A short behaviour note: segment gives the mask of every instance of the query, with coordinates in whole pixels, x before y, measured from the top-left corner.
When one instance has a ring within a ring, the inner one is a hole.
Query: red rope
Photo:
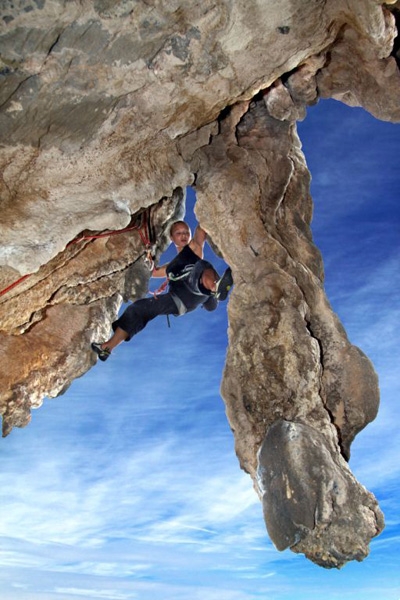
[[[14,282],[4,289],[0,291],[0,296],[4,295],[5,294],[20,283],[24,280],[31,276],[29,275],[31,274],[27,274],[23,276],[18,280]]]
[[[134,230],[138,231],[142,242],[146,249],[149,256],[151,245],[149,235],[148,224],[149,212],[146,210],[146,218],[144,221],[143,229],[146,231],[142,231],[142,226],[130,226],[120,230],[115,230],[110,232],[92,235],[89,235],[78,237],[68,243],[66,247],[84,240],[89,240],[102,238],[120,234]],[[24,274],[21,278],[14,282],[4,289],[0,291],[0,297],[2,296],[31,276],[31,274]]]
[[[168,277],[155,292],[150,292],[155,298],[166,289],[169,283]]]
[[[135,226],[131,226],[120,230],[116,230],[99,234],[91,235],[87,235],[79,237],[71,241],[67,245],[67,247],[73,244],[77,243],[81,241],[86,240],[98,239],[106,237],[110,237],[114,235],[117,235],[134,230],[138,231],[140,236],[143,243],[146,247],[151,245],[150,241],[148,237],[147,232],[143,233],[140,227]]]

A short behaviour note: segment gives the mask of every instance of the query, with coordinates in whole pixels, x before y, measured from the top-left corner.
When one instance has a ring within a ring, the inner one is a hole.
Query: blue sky
[[[400,600],[399,550],[400,526],[399,342],[398,337],[400,281],[399,267],[399,232],[400,212],[398,208],[400,126],[379,122],[360,109],[352,109],[334,101],[321,101],[298,127],[312,177],[312,193],[315,203],[313,233],[325,259],[327,293],[353,341],[371,357],[381,381],[381,408],[377,419],[358,436],[352,447],[351,468],[359,480],[378,497],[386,518],[386,530],[371,543],[371,555],[361,563],[350,563],[339,571],[327,571],[288,551],[279,554],[268,539],[259,502],[249,477],[239,469],[219,390],[226,349],[227,322],[224,307],[213,313],[199,310],[182,318],[172,318],[170,330],[164,317],[156,320],[131,343],[122,345],[107,363],[100,363],[70,387],[65,396],[49,401],[33,413],[32,424],[1,441],[0,500],[2,511],[0,526],[0,587],[2,600],[293,600]],[[193,193],[189,193],[188,210],[193,208]]]

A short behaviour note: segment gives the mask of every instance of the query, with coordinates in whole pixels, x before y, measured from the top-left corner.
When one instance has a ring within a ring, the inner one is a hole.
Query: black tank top
[[[169,290],[172,295],[179,298],[186,308],[186,310],[192,310],[209,299],[212,293],[204,287],[200,282],[201,275],[205,268],[214,268],[209,262],[202,259],[195,254],[188,244],[178,254],[169,264],[166,269],[167,275],[170,279],[169,284]]]
[[[172,278],[177,277],[182,275],[193,267],[200,259],[192,250],[189,245],[186,245],[178,254],[168,265],[166,269],[167,276]]]

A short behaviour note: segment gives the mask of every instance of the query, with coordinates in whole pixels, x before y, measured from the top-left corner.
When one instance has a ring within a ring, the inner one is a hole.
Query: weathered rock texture
[[[383,518],[374,497],[354,479],[346,462],[354,436],[376,416],[379,395],[376,375],[366,356],[349,342],[324,293],[322,259],[311,238],[312,202],[309,193],[309,175],[296,131],[296,121],[305,117],[307,106],[326,96],[363,107],[382,120],[400,121],[400,81],[396,23],[400,3],[375,0],[234,0],[152,0],[144,3],[133,0],[8,0],[0,4],[0,187],[1,193],[0,288],[0,356],[2,367],[0,406],[4,434],[29,422],[31,408],[39,406],[44,396],[55,397],[94,363],[88,343],[106,334],[122,300],[143,295],[148,279],[143,243],[137,230],[91,240],[87,233],[127,229],[148,208],[157,239],[152,251],[158,256],[166,244],[165,227],[183,211],[184,187],[194,183],[198,197],[197,214],[209,237],[233,269],[235,284],[229,306],[229,346],[222,389],[240,463],[251,476],[262,499],[268,531],[277,548],[302,552],[323,567],[339,567],[349,560],[365,558],[370,539],[383,528]]]

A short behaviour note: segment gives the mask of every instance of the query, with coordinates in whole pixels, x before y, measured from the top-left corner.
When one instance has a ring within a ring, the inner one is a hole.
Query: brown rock
[[[366,540],[378,534],[383,529],[383,517],[374,497],[358,484],[340,455],[319,431],[305,424],[281,420],[274,423],[269,429],[259,453],[259,476],[260,486],[263,491],[263,508],[268,531],[277,548],[282,550],[290,546],[294,552],[303,552],[319,565],[329,568],[342,566],[346,562],[353,559],[360,561],[366,557],[369,552]]]

